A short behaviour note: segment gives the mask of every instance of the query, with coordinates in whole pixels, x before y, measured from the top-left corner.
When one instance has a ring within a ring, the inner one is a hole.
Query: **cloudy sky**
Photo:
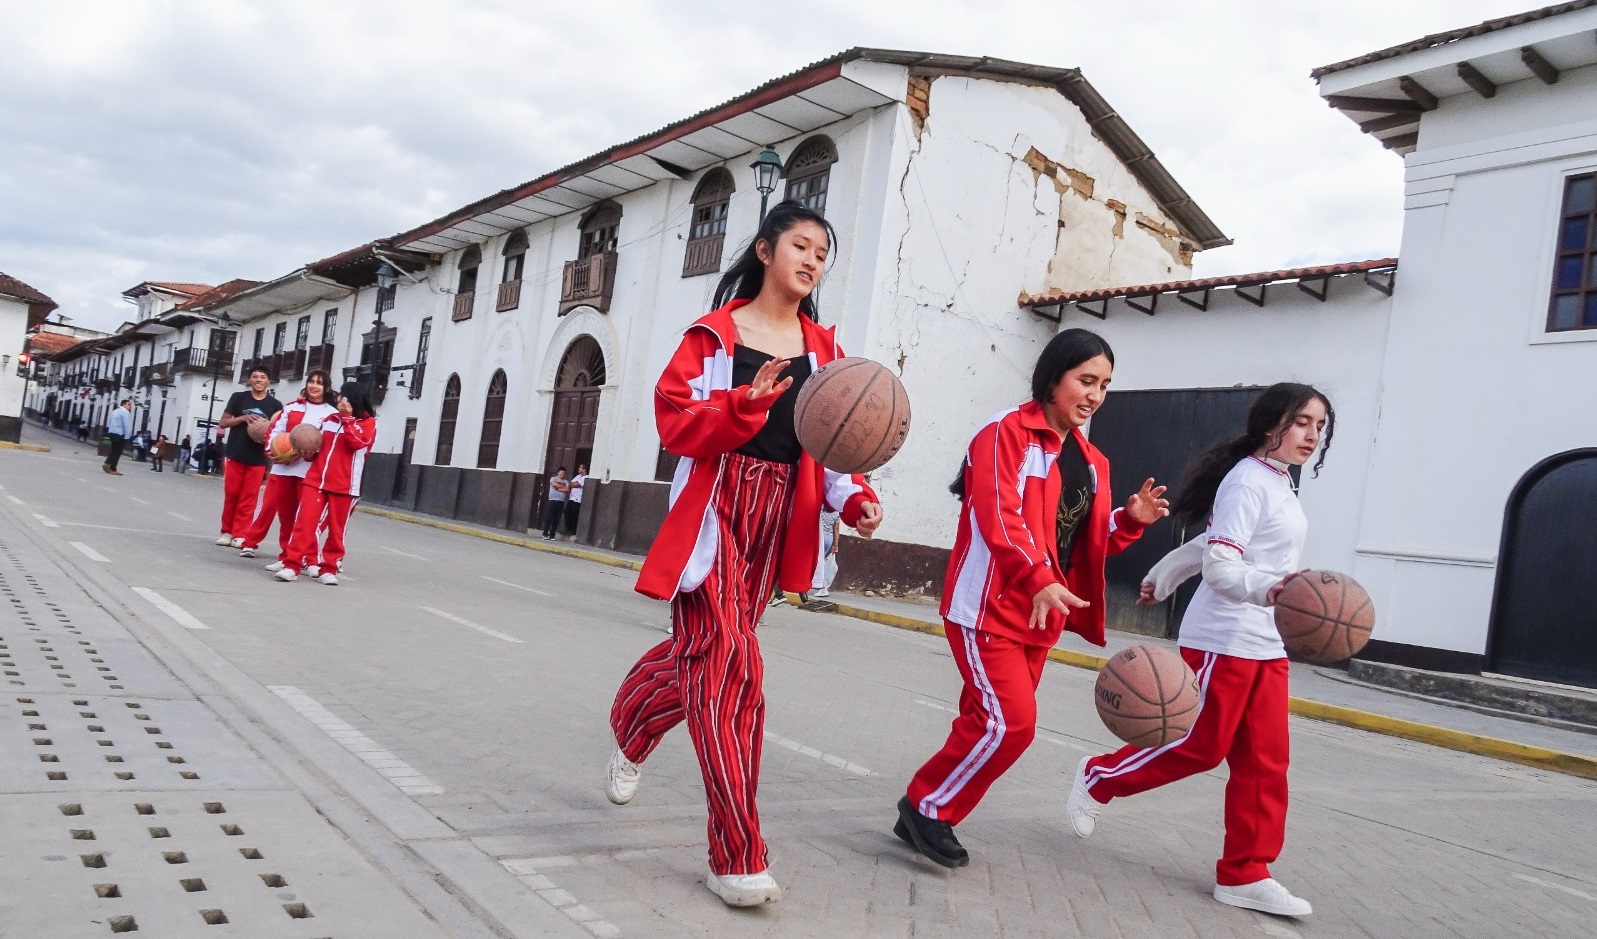
[[[1435,32],[1529,9],[1531,0],[1345,0],[1332,4],[1235,0],[1183,3],[1142,0],[813,0],[792,4],[623,0],[589,3],[446,0],[410,4],[362,0],[83,0],[55,3],[0,2],[0,269],[50,294],[78,324],[111,329],[131,311],[119,292],[146,279],[218,283],[236,277],[268,280],[304,263],[401,230],[742,93],[770,78],[855,45],[983,55],[1081,69],[1237,244],[1199,255],[1199,276],[1395,254],[1400,228],[1401,163],[1318,99],[1310,68]]]

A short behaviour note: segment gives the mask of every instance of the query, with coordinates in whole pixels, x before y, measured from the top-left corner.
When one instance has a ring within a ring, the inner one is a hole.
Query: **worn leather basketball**
[[[1361,650],[1369,640],[1375,621],[1373,602],[1366,591],[1349,575],[1335,571],[1308,570],[1289,578],[1278,595],[1274,608],[1275,623],[1290,656],[1315,664],[1333,664],[1346,661]]]
[[[271,458],[280,463],[287,463],[292,461],[298,456],[289,433],[280,433],[272,437],[267,449],[268,454]]]
[[[270,430],[271,423],[263,417],[251,414],[246,419],[246,430],[249,438],[259,443],[264,443]]]
[[[1137,645],[1125,649],[1113,656],[1099,673],[1095,688],[1095,701],[1100,718],[1109,730],[1126,743],[1141,747],[1158,747],[1179,739],[1189,731],[1198,714],[1199,690],[1195,675],[1178,653],[1169,649],[1148,645]]]
[[[304,457],[308,459],[318,451],[323,437],[318,427],[305,423],[299,423],[289,433],[294,448]]]
[[[883,365],[862,357],[843,357],[820,367],[804,383],[795,402],[794,421],[798,441],[812,457],[827,468],[842,473],[867,473],[887,463],[904,444],[910,425],[910,401],[900,381]]]

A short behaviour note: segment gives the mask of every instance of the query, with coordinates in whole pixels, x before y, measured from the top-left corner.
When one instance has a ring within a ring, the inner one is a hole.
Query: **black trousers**
[[[110,435],[110,452],[105,463],[106,466],[112,470],[117,470],[119,461],[123,451],[127,443],[127,438],[117,435]]]
[[[564,512],[564,520],[565,534],[575,536],[579,516],[583,503],[568,500]]]
[[[546,507],[543,531],[544,537],[552,537],[556,534],[568,500],[549,500]]]

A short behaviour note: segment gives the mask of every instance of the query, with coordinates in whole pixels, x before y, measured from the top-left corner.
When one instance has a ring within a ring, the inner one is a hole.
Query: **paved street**
[[[101,620],[107,637],[125,623],[166,667],[134,647],[122,654],[145,670],[145,699],[181,704],[199,759],[218,762],[217,794],[184,802],[240,800],[258,828],[274,829],[297,864],[346,874],[341,892],[325,890],[328,917],[217,935],[348,936],[492,935],[490,921],[525,935],[676,936],[1402,936],[1588,936],[1597,905],[1597,783],[1321,723],[1294,719],[1293,806],[1278,878],[1315,903],[1315,916],[1297,923],[1223,907],[1210,899],[1224,770],[1108,807],[1091,842],[1074,838],[1061,814],[1070,771],[1081,755],[1113,746],[1091,707],[1092,673],[1051,665],[1040,689],[1040,740],[960,829],[973,864],[951,873],[914,857],[889,833],[905,779],[943,738],[959,684],[942,639],[791,608],[772,610],[761,635],[767,661],[768,720],[760,805],[784,902],[754,911],[728,911],[706,891],[703,792],[687,736],[678,729],[647,764],[639,798],[621,809],[604,801],[601,772],[613,746],[606,720],[613,690],[637,654],[663,638],[667,607],[631,592],[632,572],[358,513],[350,524],[347,574],[339,587],[277,583],[254,562],[212,545],[221,485],[123,461],[124,477],[103,476],[90,450],[30,427],[26,440],[54,447],[48,455],[0,449],[0,542],[32,565],[58,607]],[[46,878],[39,856],[86,854],[72,841],[0,847],[0,935],[104,935],[106,924],[47,933],[6,931],[20,909],[68,907],[99,878]],[[56,811],[69,787],[0,767],[0,801],[7,823]],[[34,748],[9,696],[0,700],[7,760]],[[0,634],[13,652],[30,642],[14,610],[0,607]],[[344,905],[391,914],[393,922],[338,919]],[[136,803],[108,788],[94,799]],[[313,806],[338,828],[315,825]]]

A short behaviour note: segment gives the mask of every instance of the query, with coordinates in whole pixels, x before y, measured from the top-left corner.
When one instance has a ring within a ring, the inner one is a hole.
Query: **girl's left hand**
[[[882,521],[883,513],[880,504],[875,502],[866,502],[861,505],[861,516],[857,523],[854,527],[862,538],[870,539]]]
[[[352,406],[347,398],[340,397],[337,402],[336,407],[338,412],[342,414],[353,414]]]
[[[1154,478],[1148,478],[1139,491],[1130,496],[1125,506],[1126,511],[1134,520],[1143,525],[1149,525],[1170,514],[1168,501],[1162,497],[1167,487],[1160,485],[1156,486]]]

